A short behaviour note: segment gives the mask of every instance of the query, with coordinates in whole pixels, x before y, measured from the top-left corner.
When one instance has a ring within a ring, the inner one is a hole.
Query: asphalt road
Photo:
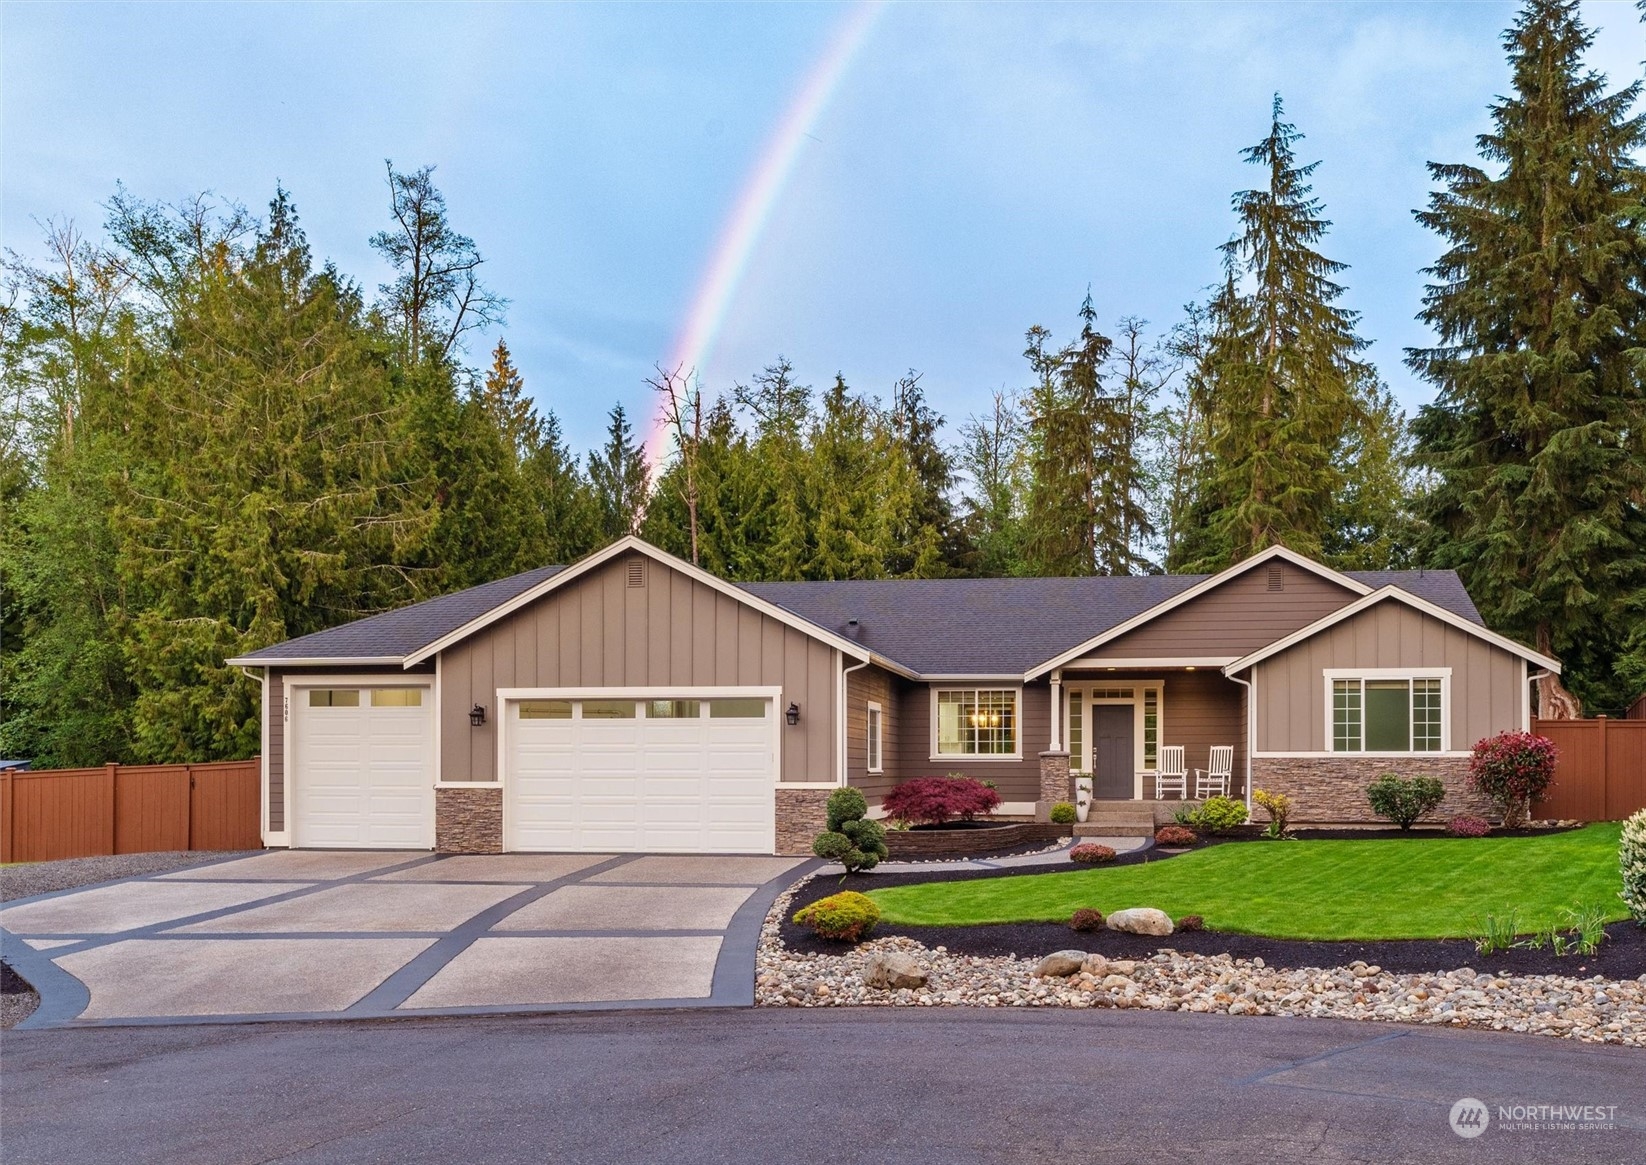
[[[1225,1162],[1646,1162],[1646,1053],[1550,1039],[1325,1021],[1131,1012],[862,1010],[639,1012],[295,1024],[158,1026],[6,1033],[0,1049],[0,1154],[7,1164],[131,1162],[646,1162],[879,1163],[1216,1161]],[[1478,1139],[1460,1139],[1447,1123],[1453,1102],[1465,1095],[1498,1104],[1616,1105],[1616,1131],[1507,1131],[1497,1118]]]

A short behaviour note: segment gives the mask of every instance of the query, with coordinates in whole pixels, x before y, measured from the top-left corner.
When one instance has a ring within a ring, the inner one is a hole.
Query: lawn
[[[1619,825],[1607,822],[1564,833],[1528,838],[1257,842],[1223,844],[1146,864],[1004,878],[920,884],[872,891],[886,923],[943,926],[1035,921],[1066,922],[1075,909],[1088,906],[1109,913],[1125,907],[1154,906],[1175,917],[1200,914],[1209,929],[1299,939],[1360,939],[1472,937],[1483,931],[1483,916],[1515,910],[1522,934],[1563,921],[1563,910],[1593,903],[1612,921],[1628,916],[1619,896]]]

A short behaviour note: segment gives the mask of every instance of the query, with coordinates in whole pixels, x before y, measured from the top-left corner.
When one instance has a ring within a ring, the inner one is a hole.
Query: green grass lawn
[[[1066,922],[1075,909],[1088,906],[1109,913],[1125,907],[1154,906],[1173,916],[1200,914],[1209,929],[1301,939],[1359,939],[1473,937],[1483,931],[1483,916],[1515,909],[1522,934],[1562,922],[1563,910],[1593,903],[1612,921],[1628,916],[1619,896],[1619,824],[1603,823],[1564,833],[1532,838],[1261,842],[1223,844],[1146,864],[1004,878],[914,885],[875,890],[871,893],[889,924],[945,926],[1034,921]]]

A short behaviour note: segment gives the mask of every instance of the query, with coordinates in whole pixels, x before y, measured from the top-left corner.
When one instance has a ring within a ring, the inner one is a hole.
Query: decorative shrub
[[[1076,931],[1096,931],[1101,930],[1104,924],[1104,915],[1098,910],[1086,908],[1081,908],[1074,912],[1069,922],[1069,926]]]
[[[1637,925],[1646,926],[1646,809],[1642,809],[1625,820],[1622,830],[1619,855],[1623,886],[1620,894]]]
[[[1441,781],[1433,777],[1419,776],[1404,780],[1394,773],[1387,773],[1370,784],[1367,789],[1368,802],[1374,813],[1393,822],[1402,830],[1409,830],[1415,822],[1438,806],[1445,796],[1445,788]]]
[[[792,919],[796,924],[806,927],[823,938],[854,943],[860,941],[872,928],[880,917],[880,911],[874,902],[863,894],[853,891],[843,891],[816,901],[798,911]]]
[[[1185,847],[1194,845],[1198,839],[1196,833],[1191,829],[1182,825],[1166,825],[1157,830],[1154,839],[1156,845],[1166,847]]]
[[[1491,823],[1483,818],[1472,815],[1459,815],[1449,820],[1446,827],[1448,833],[1456,837],[1477,838],[1485,836],[1491,829]]]
[[[1175,930],[1181,932],[1200,931],[1204,929],[1204,921],[1201,915],[1186,915],[1176,921]]]
[[[965,776],[920,777],[903,782],[886,795],[882,804],[887,814],[916,824],[942,825],[954,820],[969,821],[992,812],[1002,803],[998,792],[980,781]]]
[[[1248,812],[1243,802],[1227,797],[1212,797],[1188,814],[1188,824],[1198,832],[1215,836],[1226,833],[1247,822]]]
[[[1073,847],[1069,852],[1070,860],[1077,862],[1091,864],[1097,864],[1112,861],[1116,856],[1116,851],[1110,847],[1094,843],[1083,843]]]
[[[1053,804],[1050,809],[1050,822],[1058,824],[1071,824],[1076,822],[1078,818],[1076,806],[1072,803],[1059,801]]]
[[[845,787],[833,791],[827,801],[827,830],[815,837],[812,849],[815,855],[826,860],[841,862],[847,873],[871,869],[889,855],[885,842],[885,828],[878,822],[866,819],[867,805],[861,790]]]
[[[1253,792],[1253,801],[1268,814],[1269,822],[1264,835],[1273,839],[1286,837],[1292,805],[1290,798],[1284,794],[1272,793],[1256,788]]]
[[[1501,814],[1505,828],[1516,828],[1523,824],[1529,815],[1531,802],[1543,794],[1553,782],[1558,750],[1551,740],[1531,733],[1505,732],[1475,743],[1470,760],[1470,775],[1475,788],[1492,801]]]

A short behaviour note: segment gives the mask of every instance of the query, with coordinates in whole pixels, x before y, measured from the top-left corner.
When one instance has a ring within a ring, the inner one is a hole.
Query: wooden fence
[[[259,760],[195,765],[105,766],[98,768],[0,773],[0,862],[19,862],[170,850],[236,850],[261,848]]]
[[[1615,720],[1599,717],[1579,720],[1534,720],[1531,730],[1553,741],[1560,753],[1553,785],[1548,797],[1535,803],[1533,813],[1538,819],[1621,820],[1646,806],[1646,720]]]

